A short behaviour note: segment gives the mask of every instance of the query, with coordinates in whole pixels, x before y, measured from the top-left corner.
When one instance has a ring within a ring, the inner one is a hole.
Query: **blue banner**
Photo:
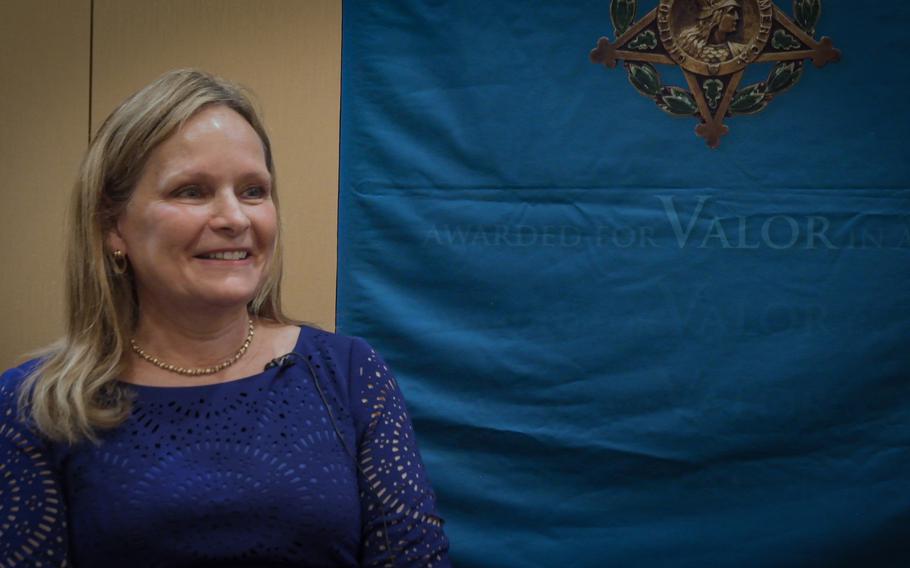
[[[609,0],[564,2],[344,1],[338,293],[338,331],[365,337],[380,351],[400,378],[458,566],[899,566],[910,561],[910,151],[903,138],[910,120],[905,54],[910,53],[909,4],[825,2],[815,37],[831,36],[843,59],[819,69],[807,62],[801,79],[758,114],[726,118],[729,131],[715,151],[693,132],[698,119],[670,117],[634,88],[621,64],[609,70],[587,59],[601,35],[614,39]],[[686,87],[681,70],[656,64],[663,83]],[[766,79],[772,64],[750,66],[742,85]],[[639,2],[637,18],[658,4]],[[792,17],[790,2],[777,6]]]

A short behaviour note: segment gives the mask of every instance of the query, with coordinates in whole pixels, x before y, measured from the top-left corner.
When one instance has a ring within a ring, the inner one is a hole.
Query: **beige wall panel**
[[[0,365],[4,369],[16,363],[25,352],[43,346],[61,335],[63,302],[62,223],[67,200],[88,137],[90,20],[90,0],[1,0],[0,5],[0,173],[3,180],[0,211],[0,259],[4,270],[0,282]]]
[[[121,100],[167,70],[183,67],[203,68],[249,87],[256,93],[274,148],[286,246],[284,290],[286,309],[291,315],[330,330],[334,329],[335,309],[341,25],[341,0],[167,0],[151,2],[144,0],[94,0],[94,21],[92,123],[95,130]]]

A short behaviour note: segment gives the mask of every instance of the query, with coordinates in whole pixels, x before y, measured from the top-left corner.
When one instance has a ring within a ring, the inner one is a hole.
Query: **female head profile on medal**
[[[742,8],[739,0],[698,0],[699,8],[695,23],[681,30],[677,40],[678,44],[687,54],[696,59],[708,63],[720,63],[733,59],[746,49],[746,45],[734,40],[737,36],[740,26]]]

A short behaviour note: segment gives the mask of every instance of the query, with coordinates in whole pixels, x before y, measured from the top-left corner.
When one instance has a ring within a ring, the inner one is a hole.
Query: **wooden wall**
[[[0,230],[3,272],[0,285],[0,368],[12,366],[25,352],[52,341],[62,331],[62,223],[69,191],[90,135],[119,101],[167,70],[183,67],[199,67],[245,85],[255,91],[273,142],[286,240],[285,301],[290,314],[328,329],[334,329],[335,301],[339,100],[340,87],[341,0],[40,0],[0,0],[0,159],[0,169],[4,182],[0,195]]]

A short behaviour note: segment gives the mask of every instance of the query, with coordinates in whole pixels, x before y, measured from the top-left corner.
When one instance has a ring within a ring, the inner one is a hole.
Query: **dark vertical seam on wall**
[[[335,331],[339,333],[339,305],[340,301],[339,290],[341,263],[342,259],[340,253],[342,238],[341,230],[342,208],[342,125],[343,116],[342,112],[344,83],[343,79],[344,65],[344,36],[345,2],[342,2],[341,13],[341,27],[339,31],[341,36],[339,82],[339,93],[338,140],[338,186],[336,212],[336,258],[335,281],[335,312],[334,316]]]
[[[93,82],[93,61],[94,53],[93,49],[94,31],[94,0],[90,0],[90,25],[89,34],[90,32],[89,45],[88,94],[88,142],[91,143],[92,133],[92,126]]]

